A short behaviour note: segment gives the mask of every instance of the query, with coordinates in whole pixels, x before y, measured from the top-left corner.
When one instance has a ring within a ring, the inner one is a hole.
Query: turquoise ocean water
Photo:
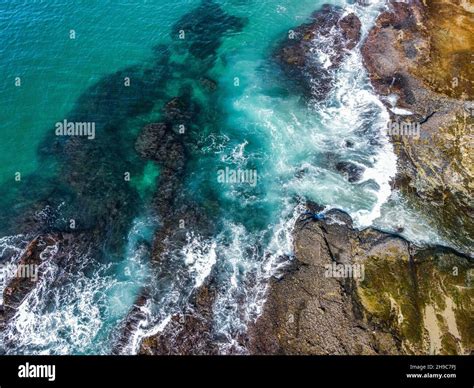
[[[35,204],[42,204],[35,215],[55,211],[66,220],[75,215],[83,224],[104,217],[100,206],[117,198],[123,214],[107,234],[100,256],[83,253],[76,259],[85,264],[70,274],[70,281],[53,286],[62,269],[56,264],[48,264],[45,280],[24,301],[4,334],[3,347],[7,353],[86,354],[111,352],[118,325],[123,321],[144,284],[161,289],[146,307],[146,318],[123,352],[136,352],[139,338],[160,331],[173,314],[186,306],[188,295],[213,272],[219,289],[214,306],[213,331],[222,352],[246,352],[235,339],[258,314],[264,300],[266,280],[288,261],[292,254],[291,229],[306,199],[348,211],[360,228],[374,224],[391,231],[404,221],[407,237],[422,241],[439,241],[438,235],[419,216],[409,213],[391,193],[389,183],[396,170],[395,156],[381,130],[389,119],[386,110],[370,89],[357,47],[342,65],[331,95],[323,102],[304,101],[288,84],[271,54],[290,29],[305,22],[324,2],[312,0],[244,0],[52,1],[12,1],[0,3],[0,107],[0,222],[2,254],[12,261],[17,260],[30,236],[9,221]],[[162,105],[185,90],[200,107],[199,118],[192,130],[195,147],[189,147],[186,173],[182,178],[182,201],[192,200],[205,210],[215,226],[211,234],[190,233],[185,247],[169,266],[168,277],[151,277],[149,255],[143,247],[151,244],[162,221],[152,213],[152,197],[161,190],[155,186],[161,165],[139,160],[133,145],[143,125],[162,120]],[[98,150],[65,156],[53,147],[55,122],[81,117],[96,121]],[[344,0],[331,2],[359,15],[365,34],[385,2],[375,1],[365,8]],[[215,178],[218,171],[227,168],[257,171],[257,185],[223,184]],[[366,168],[361,181],[355,184],[333,168],[335,161],[350,161]],[[189,47],[177,38],[182,26],[199,19],[210,20],[192,34]],[[206,93],[199,81],[203,76],[217,83],[215,91]],[[118,180],[124,171],[131,171],[131,183],[125,188]],[[131,88],[123,90],[124,77],[130,77]],[[15,181],[15,173],[21,172],[21,181]],[[316,46],[314,56],[323,55]]]

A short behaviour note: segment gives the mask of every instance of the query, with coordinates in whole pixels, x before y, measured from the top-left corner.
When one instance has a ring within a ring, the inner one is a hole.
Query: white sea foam
[[[316,105],[316,112],[322,120],[323,128],[311,130],[311,121],[294,114],[297,109],[291,108],[292,101],[286,102],[293,119],[290,126],[270,109],[259,109],[258,117],[272,133],[271,145],[278,156],[275,166],[283,181],[295,172],[294,166],[299,154],[304,162],[299,165],[298,169],[303,175],[288,179],[283,185],[284,189],[299,195],[313,197],[329,207],[345,208],[345,205],[356,205],[347,209],[359,227],[370,225],[381,213],[381,207],[387,200],[391,193],[390,180],[396,175],[396,158],[391,145],[383,131],[389,118],[388,112],[370,87],[368,77],[364,69],[359,45],[348,56],[338,71],[332,92],[328,98],[330,103]],[[344,199],[348,184],[322,166],[320,157],[313,161],[308,156],[326,150],[333,152],[341,147],[334,147],[334,143],[344,135],[353,140],[357,136],[364,136],[362,131],[355,133],[365,125],[372,126],[366,135],[376,137],[372,150],[367,150],[367,139],[362,138],[355,148],[362,154],[353,160],[354,165],[360,164],[359,160],[365,160],[365,169],[360,183],[375,181],[373,188],[367,188],[358,195],[367,198],[367,191],[371,191],[375,199],[366,209],[361,210],[357,202],[356,195],[350,195]],[[290,258],[293,251],[292,228],[302,209],[297,207],[290,219],[282,217],[274,233],[270,243],[265,249],[263,265],[256,259],[258,276],[261,282],[259,286],[247,291],[247,317],[258,315],[261,311],[265,298],[265,279],[277,273],[278,268],[275,264],[275,259],[286,255]],[[364,39],[385,1],[375,1],[368,7],[348,6],[345,13],[354,12],[359,16],[362,22],[362,31]],[[314,52],[318,60],[329,67],[327,45],[316,46]],[[366,117],[373,114],[377,117],[371,117],[368,123]],[[325,198],[326,193],[332,193],[332,197]],[[227,321],[232,320],[228,314]],[[232,347],[232,341],[227,347]]]
[[[398,115],[406,116],[409,115],[413,115],[413,112],[410,111],[406,109],[394,107],[394,108],[389,109],[395,114]]]
[[[195,280],[195,289],[201,286],[209,275],[216,261],[216,244],[214,241],[206,242],[196,236],[192,233],[187,234],[187,243],[183,249],[185,263],[188,267],[189,271],[193,276]]]
[[[250,321],[254,321],[262,313],[269,277],[277,275],[288,264],[293,252],[293,229],[296,221],[304,209],[303,205],[294,206],[292,203],[288,202],[278,223],[269,226],[269,229],[259,234],[250,234],[243,225],[228,222],[227,229],[232,237],[231,244],[222,247],[221,258],[223,265],[230,266],[227,281],[222,282],[214,304],[214,313],[215,317],[214,330],[220,339],[219,343],[220,353],[246,353],[247,351],[236,339],[238,335],[244,333]]]
[[[432,220],[424,214],[412,208],[403,196],[396,190],[391,193],[389,201],[384,205],[381,217],[374,221],[374,226],[385,231],[395,233],[399,233],[409,241],[420,246],[438,244],[444,246],[452,246],[449,241],[442,238],[439,234]]]
[[[395,160],[391,146],[384,134],[388,113],[370,88],[358,47],[348,55],[336,77],[333,91],[329,97],[330,103],[317,105],[311,114],[301,107],[296,97],[272,98],[261,93],[257,72],[247,71],[249,87],[232,106],[242,118],[242,128],[253,122],[252,136],[259,132],[269,151],[257,157],[264,159],[262,178],[267,190],[263,199],[252,196],[244,197],[233,187],[221,195],[227,199],[237,198],[242,208],[259,200],[277,209],[267,228],[256,232],[236,221],[230,212],[223,221],[224,227],[212,240],[189,233],[187,243],[177,257],[179,262],[170,264],[171,284],[155,303],[149,300],[140,308],[143,318],[132,333],[123,353],[137,353],[142,338],[163,331],[174,314],[184,308],[192,291],[201,286],[216,270],[217,294],[214,306],[214,330],[218,336],[221,352],[246,352],[236,339],[262,311],[269,278],[277,275],[290,262],[293,254],[293,227],[305,207],[293,198],[299,196],[315,200],[330,207],[346,208],[360,226],[367,225],[380,215],[380,208],[390,194],[389,182],[395,173]],[[90,351],[92,342],[98,339],[104,328],[104,308],[118,318],[129,304],[130,293],[121,294],[121,290],[133,283],[130,278],[150,269],[143,264],[141,247],[136,236],[140,228],[136,222],[129,238],[126,262],[121,270],[128,279],[125,284],[109,274],[110,267],[104,266],[91,275],[80,269],[60,287],[50,289],[50,284],[64,275],[54,260],[57,250],[44,251],[45,278],[23,302],[9,325],[6,336],[18,344],[18,348],[41,353],[65,353]],[[258,156],[250,154],[248,138],[232,139],[226,135],[222,138],[210,134],[201,152],[215,151],[217,160],[242,166]],[[324,155],[334,152],[357,165],[366,165],[360,184],[376,182],[365,188],[351,184],[324,164]],[[383,1],[372,1],[369,7],[355,5],[347,6],[346,13],[354,12],[361,18],[364,37],[371,26]],[[314,57],[329,69],[332,45],[326,43],[324,51],[321,46],[314,46]],[[348,151],[341,146],[344,137],[355,141],[354,150]],[[78,259],[87,263],[94,259],[84,253]],[[251,69],[254,64],[245,61],[241,69]],[[370,126],[364,139],[364,126]],[[367,137],[376,141],[370,146]],[[17,256],[23,252],[18,247]]]
[[[136,323],[136,327],[128,334],[127,342],[120,351],[121,354],[128,355],[133,355],[138,353],[140,349],[140,345],[143,338],[154,336],[159,333],[162,332],[171,320],[172,314],[168,314],[161,319],[158,323],[154,322],[153,303],[149,298],[144,305],[139,308],[142,317],[139,322]]]
[[[246,162],[248,158],[245,154],[245,148],[248,144],[248,140],[244,140],[243,142],[234,147],[234,148],[230,155],[223,154],[222,159],[223,162],[234,163],[239,165],[243,165]]]
[[[377,143],[369,153],[361,145],[360,149],[366,168],[361,182],[373,180],[377,185],[357,194],[366,198],[367,190],[372,190],[374,199],[365,212],[360,210],[358,204],[348,210],[360,225],[370,224],[380,213],[380,207],[390,194],[389,180],[395,173],[395,159],[392,151],[382,132],[388,119],[388,114],[384,107],[368,86],[368,78],[364,72],[361,58],[357,48],[348,56],[335,82],[330,104],[318,106],[314,121],[307,119],[298,107],[298,101],[289,97],[279,101],[279,107],[275,108],[276,101],[258,93],[245,93],[242,98],[234,102],[234,108],[245,113],[246,121],[252,123],[252,128],[263,128],[268,131],[267,144],[270,150],[267,162],[273,168],[262,172],[263,183],[268,183],[267,201],[282,197],[285,204],[275,204],[281,211],[279,220],[258,233],[247,230],[245,226],[229,219],[225,223],[225,228],[216,239],[217,270],[220,281],[219,288],[214,305],[214,327],[222,353],[247,352],[239,343],[237,337],[245,331],[249,322],[257,318],[262,311],[269,277],[278,275],[279,271],[287,265],[293,254],[293,226],[305,208],[301,205],[295,206],[293,195],[311,198],[313,192],[322,203],[341,208],[345,204],[355,204],[350,194],[345,201],[344,194],[350,185],[339,176],[321,165],[320,151],[335,151],[334,142],[339,140],[344,134],[351,135],[356,132],[355,123],[360,115],[360,127],[364,126],[364,115],[375,112],[376,116],[371,122],[376,128],[366,135],[376,137]],[[253,157],[245,152],[246,139],[230,153],[234,161],[245,162]],[[315,47],[314,53],[318,60],[329,67],[328,45],[323,49]],[[325,200],[319,196],[328,192],[336,195]],[[318,118],[323,120],[323,127],[316,128]],[[303,176],[294,176],[298,170],[303,171]],[[367,139],[361,139],[361,144],[367,143]],[[373,22],[376,12],[369,20]],[[311,160],[311,154],[315,154],[315,159]]]
[[[166,290],[157,294],[153,294],[147,299],[145,304],[139,308],[141,317],[133,329],[125,346],[120,350],[122,354],[134,354],[138,353],[142,339],[146,337],[153,336],[164,330],[174,315],[182,312],[194,290],[202,286],[210,274],[217,260],[217,240],[208,239],[189,231],[186,236],[186,242],[180,252],[175,252],[175,256],[170,260],[166,261],[156,274],[152,270],[151,281],[152,285],[156,287],[157,283],[167,283]],[[161,275],[160,269],[169,275],[171,279]]]
[[[361,182],[375,181],[377,185],[372,190],[375,200],[364,210],[359,210],[357,202],[354,208],[347,209],[360,225],[367,225],[380,215],[380,207],[390,194],[389,180],[394,174],[395,162],[392,151],[381,130],[385,126],[388,115],[383,106],[367,85],[367,77],[363,70],[360,55],[356,49],[349,55],[339,71],[330,99],[332,103],[318,106],[317,117],[322,119],[323,128],[317,128],[315,122],[296,112],[297,100],[290,97],[281,102],[286,111],[282,114],[273,109],[274,101],[256,92],[258,101],[252,97],[255,93],[246,93],[233,107],[244,113],[246,120],[255,123],[255,133],[259,128],[267,131],[267,145],[271,151],[266,161],[273,169],[262,172],[262,177],[269,185],[266,199],[280,209],[273,223],[259,232],[251,231],[230,217],[223,222],[223,230],[212,239],[205,239],[198,235],[188,234],[187,243],[179,254],[183,262],[177,264],[172,285],[156,302],[149,300],[139,309],[143,318],[135,327],[122,353],[137,353],[142,338],[163,331],[175,313],[184,307],[193,291],[201,286],[215,269],[219,281],[214,307],[214,327],[222,353],[247,352],[237,339],[246,329],[249,322],[256,319],[262,313],[269,277],[278,275],[291,260],[293,253],[293,228],[304,207],[293,200],[294,194],[310,198],[313,194],[325,204],[336,207],[354,202],[352,198],[344,199],[344,193],[351,186],[338,175],[321,165],[321,152],[338,149],[335,145],[345,135],[355,138],[357,119],[362,127],[366,113],[376,112],[377,118],[372,121],[378,136],[370,157],[356,159],[357,154],[352,155],[354,164],[364,164],[366,168]],[[118,302],[122,297],[118,291],[123,286],[116,279],[98,271],[92,277],[80,272],[64,286],[51,290],[41,283],[21,305],[10,325],[8,336],[13,336],[21,348],[35,349],[39,352],[59,353],[80,352],[91,346],[89,342],[99,335],[102,328],[103,309],[111,300],[119,311],[113,314],[118,316],[123,309]],[[227,137],[225,144],[219,139],[212,138],[208,150],[214,150],[220,161],[243,166],[254,157],[247,150],[249,141],[245,138],[231,146]],[[45,273],[50,280],[57,278],[59,269],[51,259],[58,251],[50,250],[47,254]],[[330,66],[329,44],[325,51],[315,46],[314,54],[326,67]],[[123,269],[126,275],[136,273],[141,264],[139,258],[137,263],[128,263]],[[351,11],[371,14],[370,22],[375,14],[372,8],[352,6]],[[242,198],[239,191],[233,187],[224,196]],[[45,308],[46,297],[54,301],[54,308],[49,311]],[[368,18],[362,17],[364,31],[368,30]],[[252,196],[244,200],[251,204],[258,199]],[[297,170],[303,171],[303,177],[294,177]],[[126,252],[129,258],[135,257],[130,249]],[[362,150],[362,143],[355,146],[356,150]],[[49,335],[32,335],[36,331]],[[327,191],[332,197],[321,197]],[[139,247],[135,243],[130,246],[135,249]]]
[[[351,154],[346,151],[346,156],[353,159],[347,160],[356,165],[360,164],[356,160],[365,159],[365,169],[359,185],[365,182],[372,181],[377,185],[365,189],[373,194],[376,198],[375,203],[369,208],[356,209],[352,208],[346,208],[354,220],[356,226],[362,227],[371,225],[374,220],[380,216],[382,206],[390,196],[391,190],[390,182],[396,174],[396,156],[384,130],[389,119],[389,115],[385,107],[369,86],[368,76],[364,67],[359,43],[349,54],[335,74],[335,83],[333,89],[325,103],[315,105],[324,123],[339,135],[346,136],[356,133],[359,137],[363,134],[373,137],[374,141],[368,145],[367,139],[350,137],[355,141],[355,148],[366,155]],[[353,12],[358,16],[362,23],[362,43],[385,1],[372,1],[369,6],[350,5],[346,7],[345,14]],[[340,203],[340,207],[345,208],[344,203]],[[366,145],[364,150],[363,144],[356,144],[362,142]]]
[[[79,352],[97,333],[102,323],[101,322],[97,299],[102,297],[101,289],[112,285],[111,280],[98,274],[91,278],[80,272],[61,287],[51,287],[63,271],[52,259],[43,263],[40,267],[41,276],[35,288],[30,292],[17,309],[13,318],[9,321],[5,336],[5,341],[14,343],[13,353],[21,353],[25,351],[36,354],[68,354],[72,348]]]

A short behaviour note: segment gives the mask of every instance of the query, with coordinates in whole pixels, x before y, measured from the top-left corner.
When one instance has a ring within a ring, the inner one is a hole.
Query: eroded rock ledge
[[[369,228],[363,231],[354,231],[349,215],[337,210],[327,212],[327,219],[319,221],[305,221],[305,215],[298,222],[295,229],[295,258],[283,277],[272,281],[269,287],[267,301],[262,315],[250,329],[250,353],[259,354],[459,354],[473,351],[474,340],[472,330],[473,292],[469,275],[474,267],[467,257],[442,247],[424,248],[417,247],[400,237]],[[359,278],[328,277],[327,268],[333,265],[343,265],[361,269]]]

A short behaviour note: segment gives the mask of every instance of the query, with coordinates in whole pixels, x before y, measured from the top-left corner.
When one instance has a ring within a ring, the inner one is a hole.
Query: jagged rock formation
[[[41,256],[48,247],[53,246],[57,243],[58,236],[50,235],[40,236],[33,239],[26,248],[24,253],[20,258],[14,272],[3,290],[3,305],[0,306],[0,330],[3,330],[7,322],[14,314],[16,310],[28,293],[35,287],[35,283],[38,279],[39,266],[42,261]],[[36,273],[36,280],[31,276],[21,276],[21,266],[31,266]]]
[[[245,19],[229,15],[215,2],[204,0],[199,7],[187,13],[173,26],[172,36],[176,44],[172,49],[177,53],[186,57],[185,63],[173,63],[173,68],[180,72],[180,81],[184,85],[179,92],[164,104],[162,122],[151,124],[143,129],[135,144],[135,149],[142,158],[156,162],[161,167],[157,185],[158,189],[153,198],[153,210],[162,222],[154,235],[151,256],[153,277],[159,280],[160,285],[154,284],[145,288],[122,324],[113,352],[119,353],[130,350],[128,341],[144,318],[142,307],[147,302],[159,304],[162,311],[169,309],[178,311],[161,333],[140,339],[139,352],[144,354],[195,353],[212,353],[215,349],[208,344],[205,329],[211,326],[211,301],[212,289],[208,290],[209,298],[204,298],[206,286],[189,296],[186,290],[191,280],[182,265],[183,250],[192,235],[205,239],[211,235],[214,227],[211,211],[202,207],[211,206],[211,202],[199,203],[187,189],[185,184],[187,163],[195,151],[204,127],[208,124],[209,117],[201,109],[199,100],[190,85],[196,83],[206,96],[211,96],[219,85],[207,74],[217,57],[217,52],[223,36],[230,32],[240,31],[246,23]],[[172,284],[180,282],[180,302],[167,305],[162,299],[161,285]],[[203,299],[210,300],[207,308],[196,307],[204,305]],[[186,39],[177,39],[182,30],[186,35]],[[195,311],[186,310],[192,305]]]
[[[423,248],[414,246],[402,238],[372,229],[356,232],[348,215],[338,211],[330,211],[326,220],[317,222],[300,220],[295,231],[295,258],[282,278],[271,281],[264,313],[249,330],[248,351],[259,354],[382,354],[469,353],[473,351],[473,265],[469,258],[452,250],[440,247]],[[419,121],[423,126],[419,137],[394,136],[393,140],[399,157],[399,172],[396,185],[422,211],[431,214],[451,239],[466,247],[472,234],[472,145],[470,141],[472,127],[472,69],[469,51],[473,47],[472,10],[464,3],[450,1],[414,2],[407,4],[393,2],[391,10],[382,14],[364,46],[363,53],[373,85],[393,114],[391,119]],[[143,159],[161,164],[159,191],[154,199],[154,209],[164,222],[155,237],[151,257],[154,265],[165,280],[177,277],[169,258],[186,244],[186,231],[180,228],[180,220],[186,219],[187,231],[194,229],[204,232],[212,227],[199,207],[180,197],[181,179],[186,167],[186,137],[176,134],[176,125],[195,121],[199,109],[185,92],[166,103],[162,122],[146,126],[134,146]],[[133,215],[133,194],[123,189],[116,195],[123,182],[118,178],[103,189],[91,189],[104,178],[99,173],[90,181],[88,152],[101,153],[103,148],[89,145],[85,152],[76,140],[62,146],[70,164],[64,171],[65,180],[77,192],[77,204],[73,210],[82,209],[82,204],[94,203],[78,223],[85,232],[59,232],[49,224],[34,230],[30,244],[19,264],[41,264],[40,256],[48,246],[58,245],[58,252],[47,260],[57,260],[67,275],[75,272],[76,263],[66,256],[73,246],[79,246],[80,253],[100,244],[108,230],[121,237]],[[360,39],[360,22],[354,14],[343,17],[339,9],[328,6],[314,14],[312,22],[295,29],[295,38],[284,43],[277,54],[286,72],[317,99],[323,99],[330,90],[333,72]],[[181,311],[175,315],[161,333],[142,339],[140,354],[213,354],[218,352],[212,336],[212,308],[215,291],[209,281],[195,291]],[[213,60],[221,39],[209,42],[209,17],[198,18],[201,9],[183,19],[192,39],[180,43],[193,57],[202,60],[203,69]],[[29,279],[13,279],[4,292],[5,308],[0,315],[0,329],[34,286]],[[123,325],[115,350],[118,354],[143,317],[142,307],[150,296],[144,288]],[[220,29],[223,20],[238,31],[243,23],[215,9],[215,28]],[[356,183],[362,172],[353,165],[341,162],[335,167]],[[199,73],[201,87],[211,93],[218,87],[213,80]],[[126,108],[118,104],[113,113],[152,108],[148,103]],[[350,269],[360,277],[335,276],[338,268]],[[109,162],[113,166],[121,154],[119,148]],[[318,60],[308,53],[315,49],[321,50]],[[123,168],[116,167],[114,176],[121,177]],[[400,108],[412,113],[400,117]],[[93,99],[87,106],[100,106]],[[55,282],[67,281],[62,274]],[[109,110],[107,98],[101,106]],[[126,218],[118,216],[128,210]],[[103,197],[112,198],[104,204]]]

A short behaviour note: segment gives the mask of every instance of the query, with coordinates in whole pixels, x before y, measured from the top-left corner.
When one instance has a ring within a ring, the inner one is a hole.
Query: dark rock
[[[321,10],[314,13],[311,22],[297,27],[293,32],[295,36],[289,36],[276,51],[276,56],[290,79],[294,81],[307,93],[312,97],[319,100],[324,99],[331,89],[335,70],[338,68],[348,51],[355,47],[360,38],[360,32],[361,24],[359,19],[353,14],[342,17],[342,9],[324,4]],[[316,51],[326,57],[324,62],[316,56]]]
[[[340,19],[338,24],[341,30],[343,38],[345,42],[345,49],[349,50],[355,47],[355,45],[359,42],[361,35],[361,23],[358,17],[354,14],[350,14]]]
[[[206,77],[201,77],[199,80],[200,85],[205,89],[210,92],[214,92],[217,88],[217,82],[214,80],[210,78]]]
[[[353,183],[359,181],[362,177],[364,170],[364,168],[353,163],[349,162],[343,162],[345,161],[341,162],[336,163],[336,170],[344,174],[347,178],[349,182]]]
[[[193,119],[199,112],[199,108],[192,100],[189,95],[190,91],[185,89],[181,97],[176,97],[172,99],[165,104],[164,111],[165,116],[166,120],[172,123],[187,123]]]
[[[14,315],[20,305],[42,279],[44,266],[47,261],[52,261],[62,269],[55,278],[49,280],[48,286],[53,288],[71,280],[68,275],[75,273],[75,269],[78,264],[77,259],[71,252],[78,255],[88,252],[92,255],[96,254],[100,246],[98,242],[99,234],[96,230],[86,232],[75,232],[71,233],[57,232],[51,232],[36,236],[29,242],[24,253],[15,264],[17,269],[17,275],[13,276],[6,285],[3,294],[3,299],[4,303],[3,310],[0,314],[0,329],[3,329],[8,322]],[[88,262],[81,262],[81,267],[86,268]],[[8,347],[10,343],[5,344]],[[35,276],[32,275],[34,270]]]
[[[131,349],[132,345],[131,340],[139,326],[146,318],[143,309],[147,301],[149,295],[148,295],[146,290],[143,290],[136,300],[133,306],[127,315],[126,319],[122,322],[119,328],[119,333],[112,347],[112,354],[119,355],[125,353],[130,353],[135,349]]]
[[[204,0],[198,7],[183,15],[183,17],[173,26],[172,35],[188,52],[199,60],[203,61],[209,59],[213,60],[224,36],[228,33],[233,33],[241,31],[245,25],[246,20],[226,13],[220,5],[213,1],[208,0]],[[181,31],[185,33],[186,39],[178,39]]]
[[[3,327],[14,314],[17,308],[28,294],[35,286],[35,282],[33,278],[29,277],[18,276],[14,275],[4,289],[3,294],[4,307],[1,320],[2,322],[1,326]],[[59,236],[49,235],[35,237],[27,247],[25,252],[19,260],[17,266],[18,270],[22,266],[33,266],[37,272],[36,274],[39,278],[39,266],[42,261],[40,257],[41,253],[49,246],[53,246],[57,243]]]
[[[218,354],[218,349],[213,340],[212,333],[212,309],[215,293],[211,286],[204,285],[195,291],[189,305],[186,310],[179,314],[174,315],[162,332],[154,336],[148,337],[142,341],[139,354],[152,355],[201,355]]]
[[[164,123],[155,123],[147,126],[143,129],[138,138],[135,145],[135,148],[140,155],[144,158],[156,161],[166,168],[175,171],[183,171],[185,160],[184,147],[177,136],[172,130],[170,126]]]

